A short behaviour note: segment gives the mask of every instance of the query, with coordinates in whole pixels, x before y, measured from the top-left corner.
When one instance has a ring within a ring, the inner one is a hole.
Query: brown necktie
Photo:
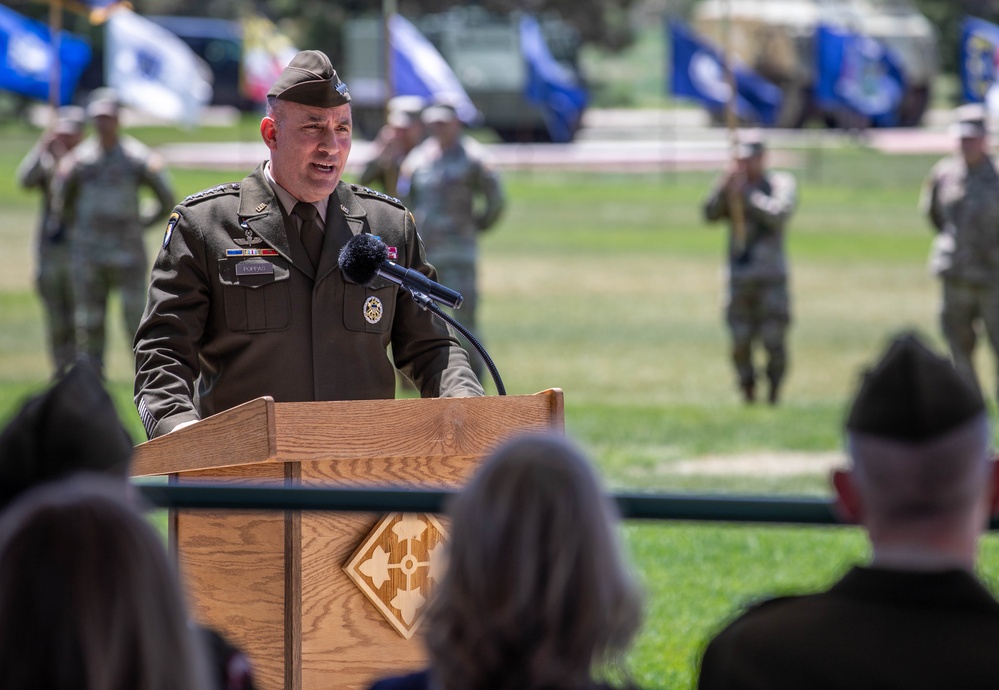
[[[318,219],[318,211],[313,204],[299,201],[295,206],[293,212],[301,221],[300,237],[314,269],[318,267],[324,239],[324,231]]]

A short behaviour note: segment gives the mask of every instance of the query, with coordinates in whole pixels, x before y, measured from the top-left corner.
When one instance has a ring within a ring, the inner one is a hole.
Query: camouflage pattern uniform
[[[75,311],[76,343],[80,355],[102,368],[105,349],[105,322],[107,301],[112,287],[120,290],[128,336],[130,341],[141,320],[146,301],[148,264],[143,239],[143,230],[164,217],[174,203],[174,195],[161,158],[134,138],[122,134],[117,144],[110,151],[104,152],[95,136],[84,140],[60,165],[55,185],[54,214],[71,228],[72,278],[76,302]],[[149,213],[140,212],[140,189],[143,185],[152,190],[156,203]]]
[[[70,253],[65,224],[52,221],[52,185],[57,165],[57,159],[40,142],[23,159],[17,171],[17,180],[25,188],[39,188],[42,193],[42,208],[37,240],[37,262],[36,285],[45,307],[47,330],[51,355],[56,371],[66,370],[76,360],[72,290],[70,270]]]
[[[940,317],[943,333],[949,345],[956,367],[977,384],[972,354],[976,343],[976,322],[982,321],[994,354],[999,354],[999,174],[994,160],[987,158],[975,168],[970,170],[960,154],[939,161],[930,172],[923,190],[921,206],[937,232],[930,257],[930,269],[942,279],[943,295]]]
[[[484,150],[475,140],[463,136],[458,146],[443,152],[437,141],[430,137],[414,149],[403,162],[398,189],[413,213],[430,262],[436,269],[441,283],[461,293],[464,299],[456,318],[476,336],[477,282],[476,268],[478,251],[476,236],[494,225],[504,209],[505,199],[499,177],[487,161]],[[463,342],[472,360],[472,368],[481,379],[485,364],[474,348]]]
[[[740,252],[733,239],[730,223],[728,273],[728,292],[725,313],[732,340],[732,357],[740,386],[751,400],[756,378],[752,354],[754,341],[760,340],[767,354],[766,374],[770,387],[773,403],[787,368],[786,332],[791,320],[788,275],[784,244],[785,226],[796,205],[797,193],[795,178],[787,172],[765,172],[760,183],[746,185],[743,190],[744,232],[744,249]],[[714,221],[729,217],[729,205],[722,175],[714,186],[703,206],[706,220]]]

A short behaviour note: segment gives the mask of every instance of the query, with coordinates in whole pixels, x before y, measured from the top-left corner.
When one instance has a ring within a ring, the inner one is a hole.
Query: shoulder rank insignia
[[[175,211],[169,216],[164,236],[162,246],[164,249],[169,246],[173,231],[180,218],[179,212]]]
[[[184,203],[204,199],[221,194],[238,192],[240,188],[240,183],[227,183],[203,190],[190,195],[184,199]]]
[[[403,202],[399,199],[362,185],[355,184],[351,184],[351,190],[355,193],[380,199],[392,203],[401,207],[404,207]]]

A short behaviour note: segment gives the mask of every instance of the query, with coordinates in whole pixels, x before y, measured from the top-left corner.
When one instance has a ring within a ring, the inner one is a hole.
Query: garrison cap
[[[133,448],[131,438],[121,422],[110,397],[104,388],[100,375],[89,365],[80,362],[43,393],[29,399],[0,434],[0,510],[23,491],[35,485],[80,471],[92,471],[119,476],[123,479],[128,477]]]
[[[269,91],[267,96],[311,106],[326,108],[343,105],[352,101],[345,84],[340,80],[327,55],[318,50],[305,50],[299,52],[282,72]]]
[[[988,114],[983,104],[971,103],[957,107],[954,111],[954,123],[951,129],[955,135],[962,138],[982,137],[988,132]]]
[[[985,406],[978,388],[959,373],[950,361],[934,353],[915,334],[905,333],[892,340],[879,362],[865,374],[846,421],[846,430],[904,442],[915,443],[931,441],[985,413]]]

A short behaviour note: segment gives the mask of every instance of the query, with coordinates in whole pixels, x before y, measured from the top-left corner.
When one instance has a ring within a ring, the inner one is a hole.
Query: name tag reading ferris
[[[235,272],[237,276],[259,275],[274,275],[274,265],[266,260],[253,261],[251,260],[238,262],[235,267]]]

